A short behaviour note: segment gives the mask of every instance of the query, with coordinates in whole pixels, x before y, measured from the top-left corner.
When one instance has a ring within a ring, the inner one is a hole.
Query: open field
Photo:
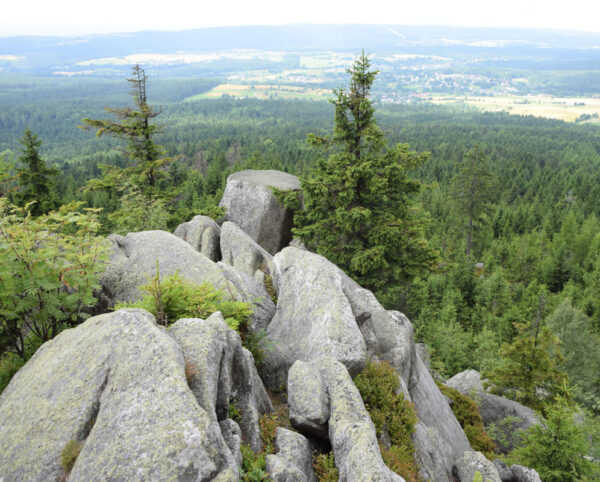
[[[462,103],[474,106],[484,111],[498,112],[503,111],[518,115],[526,115],[563,120],[569,122],[581,121],[590,122],[600,122],[600,97],[572,98],[564,98],[545,95],[538,95],[534,96],[505,96],[485,97],[463,96],[459,97],[443,96],[432,96],[432,102],[439,104]],[[585,121],[581,116],[591,117]]]
[[[331,97],[331,90],[326,89],[289,85],[261,84],[221,84],[207,92],[186,98],[185,101],[192,101],[204,99],[219,98],[223,96],[229,96],[239,98],[256,98],[260,99],[277,98],[291,99],[296,98],[301,99],[322,100]]]

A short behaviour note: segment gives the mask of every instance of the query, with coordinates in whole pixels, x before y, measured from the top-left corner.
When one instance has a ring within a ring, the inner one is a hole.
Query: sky
[[[242,25],[279,25],[293,23],[357,23],[411,25],[444,25],[455,26],[544,28],[600,32],[600,0],[592,0],[400,0],[304,0],[300,1],[272,0],[142,0],[105,0],[98,2],[83,0],[7,0],[0,9],[0,36],[25,35],[78,35],[94,33],[128,32],[144,30],[178,30],[208,27]]]

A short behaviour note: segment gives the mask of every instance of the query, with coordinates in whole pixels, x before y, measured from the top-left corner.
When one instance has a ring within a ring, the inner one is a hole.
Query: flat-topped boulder
[[[273,193],[273,189],[284,190],[300,190],[300,184],[297,177],[284,172],[273,170],[244,170],[228,175],[225,191],[219,205],[226,209],[226,220],[234,222],[255,241],[271,254],[275,254],[290,243],[292,238],[291,231],[293,219],[292,212],[282,207]]]

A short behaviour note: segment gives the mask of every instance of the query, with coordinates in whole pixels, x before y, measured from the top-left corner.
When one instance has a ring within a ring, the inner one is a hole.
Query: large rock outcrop
[[[225,190],[219,205],[226,209],[226,219],[235,223],[254,240],[271,254],[275,254],[291,241],[292,213],[281,206],[273,193],[271,188],[282,190],[300,190],[300,185],[297,177],[280,171],[270,170],[244,170],[232,174],[228,177]]]
[[[76,328],[65,331],[41,347],[27,364],[15,376],[0,398],[0,480],[6,482],[59,480],[64,473],[60,463],[61,452],[72,439],[83,444],[69,477],[69,481],[110,480],[238,480],[237,462],[224,440],[218,423],[196,400],[186,381],[184,355],[181,348],[167,331],[156,324],[153,316],[142,310],[121,310],[114,313],[93,317]]]
[[[176,228],[173,234],[187,242],[195,249],[203,254],[213,261],[218,261],[221,259],[220,244],[220,236],[221,230],[218,224],[210,217],[198,215],[193,218],[189,221],[181,224]]]
[[[400,312],[384,310],[371,292],[361,287],[325,258],[297,248],[287,247],[274,257],[276,282],[279,298],[277,311],[267,331],[271,348],[267,353],[264,374],[265,383],[275,390],[281,388],[286,378],[286,369],[297,360],[310,361],[322,356],[330,356],[343,363],[353,376],[362,369],[368,359],[386,360],[396,368],[400,376],[406,397],[414,403],[419,419],[414,438],[417,459],[424,477],[441,482],[451,480],[451,468],[454,461],[470,448],[467,438],[428,370],[418,356],[415,347],[411,322]],[[325,430],[321,422],[325,414],[320,395],[307,402],[313,404],[315,417],[296,421],[298,426],[318,436]],[[319,393],[317,381],[305,376],[305,394]]]
[[[125,236],[110,235],[108,239],[112,242],[110,259],[106,268],[100,279],[102,290],[100,295],[103,308],[114,306],[117,302],[130,302],[140,300],[143,294],[138,287],[148,283],[148,279],[155,276],[158,264],[161,279],[177,273],[182,277],[196,284],[210,283],[217,289],[222,291],[224,297],[255,304],[255,308],[252,317],[252,325],[265,329],[275,312],[275,306],[263,286],[259,285],[252,279],[228,265],[214,262],[194,249],[191,245],[174,235],[163,231],[147,231],[143,232],[130,233]]]
[[[182,348],[186,361],[186,370],[188,370],[188,383],[199,404],[211,417],[212,421],[222,421],[228,418],[230,404],[234,403],[243,416],[239,423],[243,437],[256,451],[261,449],[259,418],[262,414],[271,412],[273,408],[263,385],[256,372],[251,354],[242,348],[240,335],[228,327],[221,314],[217,312],[206,319],[180,319],[170,328],[170,332]]]
[[[365,342],[354,317],[350,303],[344,294],[342,288],[345,275],[341,270],[321,256],[289,246],[274,257],[278,295],[278,308],[267,330],[270,349],[266,352],[264,368],[261,372],[266,384],[273,390],[278,390],[285,386],[289,369],[296,360],[309,361],[325,356],[330,356],[343,363],[354,376],[366,366],[367,354]]]
[[[288,389],[290,415],[293,425],[297,419],[307,420],[316,425],[319,421],[324,419],[340,479],[347,482],[372,481],[389,481],[402,482],[402,478],[386,467],[381,456],[374,426],[364,406],[361,396],[345,366],[331,357],[323,357],[310,362],[297,361],[290,370]],[[304,391],[305,378],[307,374],[323,386],[317,392],[319,397],[326,397],[317,404],[303,404],[310,399],[297,391]]]
[[[520,431],[524,431],[533,425],[540,423],[539,418],[533,410],[515,401],[491,394],[483,390],[480,373],[474,370],[467,370],[456,375],[447,381],[446,385],[456,389],[462,393],[470,396],[477,401],[483,422],[486,427],[494,423],[494,433],[500,434],[493,438],[497,448],[502,453],[508,453],[519,443]]]

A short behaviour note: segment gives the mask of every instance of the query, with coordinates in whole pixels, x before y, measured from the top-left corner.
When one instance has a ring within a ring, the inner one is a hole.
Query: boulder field
[[[291,239],[291,213],[280,207],[272,190],[299,190],[298,178],[278,171],[245,171],[229,176],[221,204],[227,211],[223,225],[200,215],[179,226],[174,233],[152,231],[108,236],[112,243],[110,259],[101,280],[98,315],[46,342],[15,376],[0,397],[0,482],[121,480],[240,481],[241,443],[247,444],[256,452],[262,447],[259,417],[273,411],[272,394],[285,402],[293,431],[279,426],[275,432],[275,453],[266,456],[266,469],[273,481],[317,481],[312,465],[313,452],[331,447],[341,481],[403,481],[383,463],[374,424],[352,379],[372,360],[388,362],[395,369],[404,397],[414,403],[418,419],[412,440],[421,478],[437,482],[470,481],[478,471],[485,481],[535,480],[535,471],[519,466],[508,467],[493,463],[473,451],[449,404],[436,385],[421,354],[427,351],[416,347],[411,322],[401,312],[384,310],[372,293],[357,284],[335,265]],[[264,356],[258,368],[251,353],[242,346],[240,335],[229,327],[218,312],[204,319],[181,319],[164,329],[149,312],[137,309],[110,310],[116,303],[141,299],[140,286],[156,273],[158,263],[161,278],[176,273],[194,283],[210,283],[229,298],[254,304],[250,330],[263,338]],[[477,374],[466,373],[447,382],[464,393],[478,391],[485,423],[494,423],[493,414],[522,416],[526,423],[537,423],[522,409],[483,391]],[[60,461],[67,447],[76,447],[78,453],[68,474]]]

